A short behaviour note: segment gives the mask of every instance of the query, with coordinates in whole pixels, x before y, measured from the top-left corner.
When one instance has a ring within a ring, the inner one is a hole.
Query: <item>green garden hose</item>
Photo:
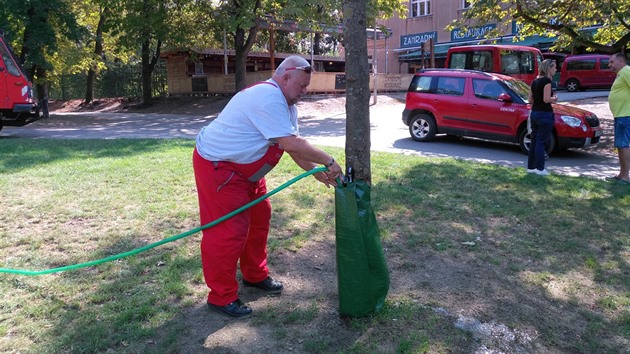
[[[104,258],[98,260],[55,268],[37,271],[33,271],[14,269],[0,268],[0,273],[5,273],[34,276],[48,274],[93,266],[130,256],[185,237],[189,236],[207,228],[212,227],[221,222],[253,206],[302,179],[310,175],[327,170],[327,167],[317,167],[298,176],[286,182],[280,186],[257,199],[205,225],[201,226],[180,234],[169,237],[157,242],[126,252],[114,255]]]

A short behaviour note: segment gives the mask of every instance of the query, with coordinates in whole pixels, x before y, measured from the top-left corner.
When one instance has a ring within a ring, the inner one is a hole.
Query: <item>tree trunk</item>
[[[41,67],[37,67],[36,74],[38,78],[38,82],[36,85],[38,103],[41,113],[44,118],[49,118],[48,93],[48,86],[47,71]]]
[[[321,53],[321,48],[320,44],[321,38],[321,33],[317,32],[314,34],[313,47],[313,54],[316,55],[320,55]]]
[[[371,148],[370,133],[369,104],[370,93],[369,86],[369,70],[367,50],[366,17],[366,0],[343,0],[343,13],[348,16],[343,19],[345,27],[344,38],[346,69],[346,143],[345,150],[347,167],[352,167],[355,172],[355,179],[360,179],[371,185],[370,146]]]
[[[155,53],[152,54],[151,46],[149,38],[142,43],[141,55],[142,65],[142,96],[143,100],[142,105],[147,106],[152,103],[152,88],[151,81],[152,73],[159,59],[161,48],[161,42],[162,41],[158,40],[156,46]]]
[[[236,28],[235,35],[235,86],[236,92],[238,92],[247,86],[246,77],[246,66],[248,53],[253,45],[258,31],[257,25],[256,25],[247,29],[241,28],[240,26]],[[257,0],[254,5],[254,8],[250,10],[255,14],[261,5],[261,1]],[[244,37],[247,31],[247,38]]]
[[[101,11],[96,31],[96,36],[94,52],[94,60],[100,60],[103,55],[103,27],[106,20],[106,16],[107,8]],[[88,104],[92,102],[94,98],[94,85],[97,72],[97,64],[96,62],[91,65],[88,71],[87,78],[85,99],[84,103]]]

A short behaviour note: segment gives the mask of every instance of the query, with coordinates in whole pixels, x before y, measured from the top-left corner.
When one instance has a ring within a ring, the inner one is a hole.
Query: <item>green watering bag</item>
[[[361,317],[379,311],[383,305],[389,288],[389,274],[382,247],[377,222],[371,205],[370,192],[370,186],[363,181],[353,181],[344,186],[340,184],[335,189],[336,233],[336,254],[340,316]]]

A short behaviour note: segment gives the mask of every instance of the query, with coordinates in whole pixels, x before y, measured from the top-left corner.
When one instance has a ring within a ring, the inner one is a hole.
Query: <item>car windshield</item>
[[[525,103],[529,103],[528,99],[530,90],[529,86],[524,82],[518,79],[506,79],[502,80],[504,84],[520,97]]]

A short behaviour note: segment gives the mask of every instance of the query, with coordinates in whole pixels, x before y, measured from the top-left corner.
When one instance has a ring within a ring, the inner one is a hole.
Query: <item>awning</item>
[[[435,44],[434,47],[434,53],[436,58],[445,58],[449,48],[456,45],[462,45],[461,42],[449,42],[451,43]],[[420,60],[422,57],[422,50],[418,50],[410,53],[402,54],[398,56],[399,61],[405,62],[410,61]],[[431,54],[430,50],[424,52],[425,58],[429,58]]]
[[[449,48],[457,46],[481,44],[488,41],[492,41],[497,44],[516,45],[536,47],[542,51],[546,51],[555,44],[557,37],[549,37],[536,35],[528,37],[521,41],[513,41],[514,36],[507,36],[499,38],[495,38],[490,40],[479,40],[464,42],[455,42],[439,43],[434,45],[435,58],[445,58]],[[419,50],[408,53],[399,55],[398,58],[401,62],[420,60],[422,56],[422,50]],[[425,59],[431,55],[430,51],[425,51]]]
[[[549,37],[543,36],[536,35],[528,37],[521,41],[513,41],[514,36],[503,37],[500,43],[504,44],[515,45],[536,47],[542,51],[545,51],[555,44],[557,37],[553,36],[554,37]]]

